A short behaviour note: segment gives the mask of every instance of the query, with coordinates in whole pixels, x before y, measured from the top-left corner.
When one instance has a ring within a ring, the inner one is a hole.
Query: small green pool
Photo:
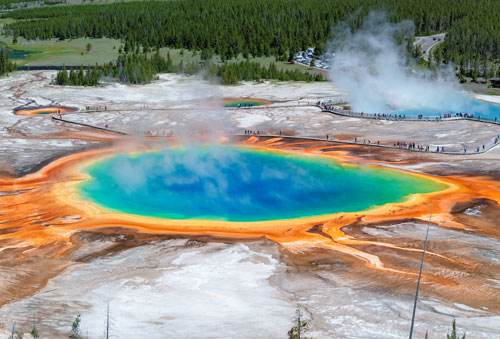
[[[265,105],[270,104],[271,102],[261,99],[228,99],[223,101],[224,108],[225,107],[249,107]]]

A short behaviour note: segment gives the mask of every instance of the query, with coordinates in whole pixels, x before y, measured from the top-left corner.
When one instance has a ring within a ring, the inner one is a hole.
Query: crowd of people
[[[378,113],[371,113],[344,111],[345,113],[349,115],[360,117],[370,118],[387,119],[406,119],[406,114]],[[338,111],[339,109],[339,105],[337,104],[329,104],[318,101],[316,104],[322,109],[328,111]]]
[[[168,130],[162,129],[164,130],[149,130],[144,132],[145,134],[145,136],[152,137],[158,137],[160,136],[169,137],[173,136],[173,132],[172,130]],[[107,125],[106,123],[106,127],[107,129]]]
[[[390,119],[406,119],[406,114],[366,113],[361,112],[357,113],[349,112],[347,114],[360,117]],[[398,141],[392,145],[396,148],[427,152],[431,151],[431,146],[419,144],[412,142],[408,142],[404,141],[402,142]],[[479,115],[475,117],[474,114],[459,112],[457,113],[451,113],[435,116],[434,118],[438,120],[444,119],[461,118],[481,120]],[[339,111],[335,104],[326,103],[318,101],[317,106],[326,111]],[[435,152],[446,152],[445,147],[443,146],[436,146]],[[478,153],[482,150],[486,149],[485,145],[481,145],[483,147],[477,146],[476,151]],[[500,142],[500,134],[493,141],[494,146]],[[498,123],[498,117],[493,119],[482,119],[492,122]],[[373,145],[370,140],[363,139],[363,144],[368,144]],[[417,115],[418,120],[426,119],[423,114]],[[463,146],[464,153],[467,153],[467,147]],[[358,143],[358,139],[355,137],[355,143]],[[328,134],[325,139],[330,140]],[[380,141],[377,141],[376,145],[380,145]]]
[[[429,145],[425,146],[421,144],[417,144],[413,142],[408,142],[410,143],[404,142],[399,142],[399,141],[396,143],[394,143],[393,147],[398,148],[405,148],[411,150],[416,150],[420,151],[429,152],[430,151],[430,147]],[[444,147],[443,146],[440,150],[444,152]],[[438,153],[440,151],[438,145],[437,149]]]
[[[412,150],[416,150],[425,152],[429,152],[430,150],[430,146],[426,146],[412,142],[399,142],[399,141],[393,144],[393,148],[405,149]],[[372,143],[370,139],[363,139],[363,144],[374,145],[376,145],[380,146],[381,145],[379,139],[376,143]],[[440,151],[444,152],[444,147],[439,148],[438,146],[437,150],[438,152]],[[356,136],[353,142],[358,143],[358,139]],[[391,147],[387,145],[386,145],[386,147]]]
[[[479,120],[487,121],[496,123],[500,123],[499,122],[497,117],[493,118],[483,118],[479,115],[475,116],[474,114],[462,112],[457,112],[455,113],[439,114],[435,116],[427,116],[423,114],[417,114],[415,120],[435,120],[452,119],[461,118]],[[359,117],[379,119],[393,119],[402,120],[407,119],[406,114],[394,113],[373,113],[355,112],[343,110],[342,111],[343,114]],[[326,103],[319,101],[315,104],[322,109],[328,111],[333,111],[338,112],[340,107],[336,104]]]
[[[414,143],[415,142],[398,141],[392,145],[393,148],[404,149],[425,152],[431,152],[431,145],[425,145]],[[380,141],[375,142],[377,143],[372,143],[370,139],[363,139],[362,144],[372,145],[376,145],[381,146]],[[444,153],[446,150],[444,146],[436,146],[435,151],[436,152]],[[477,145],[476,153],[486,150],[486,147],[483,143],[482,147]],[[500,135],[499,135],[493,139],[493,145],[499,144],[500,140]],[[358,144],[358,138],[356,136],[353,141]],[[468,147],[464,146],[463,151],[465,153],[467,153],[467,148]],[[328,134],[326,138],[328,140],[334,140],[329,138]],[[391,146],[386,145],[387,148]]]
[[[398,141],[392,145],[394,148],[412,150],[424,152],[431,152],[431,146],[426,144],[426,146],[412,142],[407,142],[403,141],[403,142]],[[444,153],[446,150],[444,146],[436,146],[435,151],[436,152]],[[487,150],[484,144],[481,146],[476,146],[476,153]],[[371,140],[367,139],[363,139],[363,144],[374,145],[381,145],[379,140],[376,144],[371,144]],[[499,135],[493,139],[493,145],[499,144],[500,140],[500,135]],[[463,153],[467,153],[467,148],[468,147],[464,146]],[[358,143],[358,139],[356,136],[353,142]],[[327,138],[328,141],[328,135]]]
[[[245,135],[260,135],[260,130],[245,130]],[[280,130],[280,134],[281,136],[281,132]]]
[[[425,152],[431,152],[431,146],[405,141],[397,141],[391,146],[394,148]],[[144,132],[146,136],[152,137],[153,136],[158,137],[160,136],[169,137],[173,136],[173,130],[150,130]],[[328,105],[319,101],[318,100],[317,105],[326,110],[330,110],[334,109],[334,105]],[[257,136],[260,135],[260,130],[244,130],[244,135],[253,135]],[[381,146],[379,139],[375,144],[369,139],[363,139],[362,144]],[[465,113],[456,113],[455,117],[474,118],[474,115]],[[486,150],[486,146],[484,144],[481,146],[477,146],[474,152],[478,153]],[[446,150],[444,146],[436,146],[434,152],[444,153]],[[493,139],[493,145],[500,143],[500,134]],[[396,117],[395,115],[393,116],[380,113],[375,113],[373,114],[382,117]],[[335,140],[334,136],[326,134],[326,140],[331,141]],[[443,118],[453,118],[452,114],[445,114]],[[463,153],[467,153],[468,149],[465,145],[463,148]],[[62,115],[59,110],[55,113],[62,119]],[[406,115],[398,115],[397,117],[400,118],[404,119]],[[355,137],[354,142],[359,144],[357,136]],[[280,130],[278,135],[283,136],[282,131]],[[385,147],[392,147],[389,145],[382,145]],[[107,122],[104,128],[108,128]],[[105,105],[103,109],[108,109]],[[93,107],[87,106],[88,109]],[[250,103],[247,107],[251,107]],[[244,106],[238,106],[239,107],[246,107]]]
[[[86,106],[86,110],[89,111],[94,111],[107,110],[107,106],[101,106],[95,105],[97,106]]]

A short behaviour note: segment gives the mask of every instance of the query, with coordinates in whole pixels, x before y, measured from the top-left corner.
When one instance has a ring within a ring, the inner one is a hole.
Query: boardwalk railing
[[[229,135],[236,136],[244,136],[248,137],[250,136],[270,138],[277,138],[294,139],[315,141],[328,142],[340,144],[364,146],[384,148],[408,151],[422,153],[444,154],[453,155],[476,155],[488,152],[490,150],[496,146],[500,144],[500,137],[495,138],[493,143],[489,145],[484,148],[480,148],[471,152],[447,151],[440,151],[428,149],[428,150],[425,149],[411,148],[404,146],[398,146],[388,145],[377,143],[358,142],[354,142],[329,138],[330,139],[323,138],[300,136],[292,136],[268,134],[252,133],[246,133],[244,134],[238,133]]]
[[[112,129],[106,127],[102,127],[90,124],[64,119],[63,117],[57,117],[59,116],[53,114],[52,119],[63,122],[92,128],[100,130],[119,134],[124,135],[129,135],[129,133]]]
[[[145,105],[141,107],[117,108],[110,107],[104,106],[85,106],[85,109],[74,113],[93,113],[104,112],[135,111],[142,111],[146,110],[151,111],[199,111],[203,108],[197,107],[168,107],[158,108],[152,107]],[[257,109],[278,109],[282,108],[303,107],[317,107],[316,102],[304,103],[298,102],[297,104],[275,105],[262,105],[252,106],[230,107],[217,106],[206,108],[209,110],[222,110],[220,109],[229,110],[234,110]]]
[[[497,118],[491,118],[471,115],[466,113],[461,113],[447,114],[436,116],[424,116],[423,114],[416,117],[414,116],[406,116],[406,114],[386,113],[372,113],[356,112],[348,110],[344,110],[337,107],[338,103],[332,103],[328,102],[326,103],[317,103],[317,106],[323,111],[338,115],[352,117],[376,120],[405,121],[425,121],[436,122],[449,121],[464,120],[488,123],[493,124],[500,125],[500,120]]]
[[[431,149],[430,145],[425,146],[422,144],[410,143],[413,147],[403,144],[386,145],[378,143],[371,143],[369,139],[365,139],[364,142],[339,140],[331,138],[323,138],[302,136],[293,136],[266,134],[255,133],[250,130],[243,134],[239,133],[226,133],[232,136],[246,136],[292,138],[297,139],[328,142],[350,145],[356,145],[394,149],[423,153],[432,153],[456,155],[475,155],[487,152],[499,144],[500,144],[500,134],[494,138],[493,143],[486,146],[478,147],[472,151],[468,151],[464,148],[464,152],[458,151],[443,151],[443,147],[433,146],[434,150]],[[324,111],[347,116],[354,116],[363,118],[376,119],[407,121],[427,121],[423,119],[401,118],[383,116],[381,117],[376,114],[370,114],[358,113],[349,111],[335,110],[318,103],[316,104]],[[116,133],[126,135],[130,133],[80,122],[68,120],[53,114],[52,119],[64,122]],[[457,120],[471,120],[492,123],[499,125],[498,121],[487,121],[482,119],[478,119],[461,117],[452,117],[436,121]],[[161,133],[146,133],[146,136],[160,137],[173,135],[172,131],[167,135],[161,135]],[[299,106],[312,106],[309,102]],[[88,113],[93,112],[89,110],[79,113]],[[287,105],[277,106],[278,107],[291,107]]]

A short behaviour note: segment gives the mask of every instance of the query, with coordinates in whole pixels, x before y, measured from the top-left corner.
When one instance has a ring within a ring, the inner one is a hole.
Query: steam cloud
[[[229,199],[227,179],[219,169],[229,162],[241,165],[239,154],[228,147],[218,146],[221,136],[234,128],[228,111],[221,106],[223,95],[221,89],[210,82],[196,76],[182,79],[175,88],[170,82],[162,82],[151,88],[152,94],[161,102],[167,101],[167,108],[175,108],[165,112],[146,115],[134,122],[135,138],[127,138],[117,145],[116,160],[107,170],[106,185],[113,185],[113,189],[108,192],[111,198],[119,190],[130,196],[144,194],[143,205],[154,206],[162,201],[155,201],[148,197],[149,192],[143,191],[146,186],[153,191],[162,187],[168,187],[181,191],[187,187],[199,185],[209,198],[225,196]],[[178,146],[174,146],[163,138],[146,142],[142,137],[145,131],[172,131]],[[161,157],[144,157],[137,161],[123,155],[143,149],[157,149],[160,153]],[[250,174],[242,165],[239,172],[243,177]],[[171,147],[183,147],[185,152],[173,152]],[[203,157],[196,150],[204,149],[207,157]],[[190,175],[179,175],[179,168]],[[155,186],[150,186],[153,181]]]
[[[144,130],[156,129],[171,130],[177,139],[183,142],[189,142],[202,136],[204,141],[211,141],[216,142],[219,136],[225,132],[232,130],[234,126],[228,113],[220,104],[223,98],[222,90],[208,81],[204,80],[197,76],[193,76],[182,80],[176,88],[169,82],[165,82],[157,84],[152,89],[155,97],[170,101],[166,108],[175,108],[178,110],[171,110],[165,113],[165,117],[154,114],[147,116],[136,125],[136,134],[142,136]]]
[[[436,73],[420,70],[412,69],[407,66],[406,48],[405,43],[398,45],[396,37],[403,37],[403,43],[413,36],[414,26],[412,22],[407,20],[397,23],[389,23],[384,13],[372,12],[365,18],[364,22],[359,30],[352,31],[344,22],[335,28],[332,48],[336,54],[332,61],[330,76],[339,88],[349,93],[349,101],[354,111],[378,113],[404,109],[413,110],[422,110],[428,112],[465,112],[474,105],[471,99],[460,93],[461,89],[455,77],[453,65]]]
[[[234,126],[228,113],[220,104],[223,98],[221,90],[212,84],[199,78],[188,80],[190,86],[186,88],[192,98],[199,98],[198,110],[187,115],[184,113],[179,113],[185,115],[184,119],[177,117],[175,121],[182,121],[182,125],[176,126],[176,136],[179,138],[188,138],[192,135],[202,135],[207,138],[212,142],[217,142],[218,137],[225,132],[232,130]]]

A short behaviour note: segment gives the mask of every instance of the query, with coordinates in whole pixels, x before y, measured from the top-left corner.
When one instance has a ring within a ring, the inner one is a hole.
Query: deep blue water
[[[133,155],[121,154],[97,162],[85,170],[92,178],[79,186],[79,192],[83,197],[111,210],[140,215],[176,219],[212,219],[236,221],[254,221],[284,219],[344,212],[360,211],[387,203],[403,201],[408,194],[423,193],[444,189],[443,185],[418,177],[394,171],[364,166],[343,166],[332,159],[261,151],[246,148],[213,146],[209,147],[192,147],[181,149],[166,149],[160,152],[150,152]]]

